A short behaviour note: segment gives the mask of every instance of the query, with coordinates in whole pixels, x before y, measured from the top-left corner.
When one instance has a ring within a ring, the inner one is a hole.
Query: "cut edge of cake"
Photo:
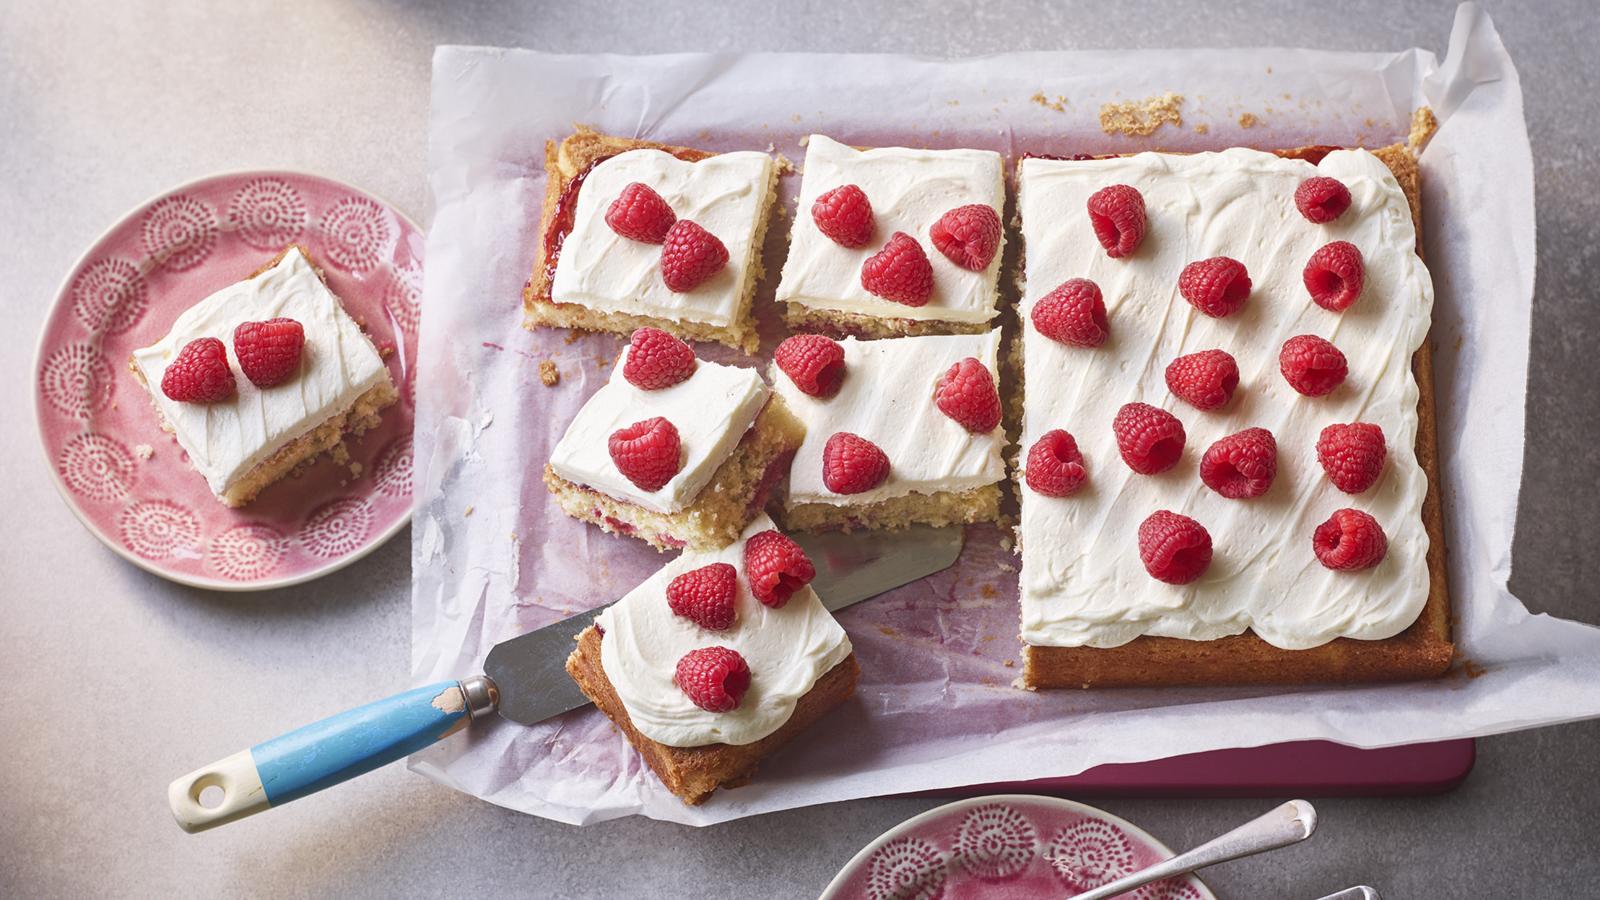
[[[929,494],[913,493],[854,506],[823,503],[806,503],[778,511],[776,517],[786,530],[802,532],[872,530],[901,530],[918,524],[937,527],[999,521],[1003,491],[999,482],[962,491],[940,491]]]

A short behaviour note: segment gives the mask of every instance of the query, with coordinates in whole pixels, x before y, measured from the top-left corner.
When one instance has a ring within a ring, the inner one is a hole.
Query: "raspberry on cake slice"
[[[565,514],[613,533],[635,536],[659,548],[719,548],[736,539],[746,523],[760,511],[805,434],[803,426],[768,388],[757,370],[697,360],[686,343],[655,328],[641,328],[634,334],[607,383],[586,401],[553,449],[543,479]]]
[[[761,273],[761,249],[776,194],[778,167],[769,154],[752,151],[720,153],[605,135],[581,128],[575,134],[546,144],[546,192],[537,265],[524,291],[525,325],[530,328],[545,326],[629,334],[643,325],[659,328],[686,340],[713,341],[753,353],[759,341],[750,304]]]
[[[378,424],[382,411],[399,397],[387,368],[370,338],[346,312],[302,246],[291,245],[243,280],[222,288],[180,314],[162,340],[133,352],[129,362],[132,373],[148,391],[164,429],[171,432],[218,499],[232,508],[247,505],[265,488],[310,460]]]
[[[997,520],[1005,440],[998,387],[999,330],[969,335],[927,335],[864,341],[849,337],[839,342],[819,335],[797,335],[780,344],[770,376],[776,392],[805,425],[806,436],[792,462],[782,518],[787,528],[804,531],[902,528],[916,523],[939,525]]]
[[[809,585],[815,570],[801,548],[762,514],[754,517],[730,545],[713,550],[685,552],[597,616],[593,625],[580,633],[565,668],[586,696],[617,726],[666,787],[687,804],[702,804],[718,787],[734,787],[750,781],[764,759],[853,694],[859,670],[849,639]]]
[[[984,332],[998,311],[997,281],[1004,241],[1001,218],[1004,202],[1002,158],[996,152],[970,149],[928,150],[895,147],[857,149],[819,134],[809,137],[797,209],[776,300],[785,305],[785,320],[795,329],[868,337]]]

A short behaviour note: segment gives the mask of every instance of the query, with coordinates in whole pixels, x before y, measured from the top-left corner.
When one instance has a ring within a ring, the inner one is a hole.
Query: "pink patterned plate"
[[[36,354],[35,413],[46,456],[61,494],[81,521],[108,546],[140,567],[180,583],[219,590],[266,589],[308,581],[356,561],[400,530],[410,520],[415,351],[425,235],[403,214],[366,193],[320,176],[277,171],[219,174],[178,187],[139,206],[101,236],[68,273],[44,327]],[[363,323],[380,349],[394,347],[387,364],[403,398],[384,412],[382,426],[348,443],[352,463],[361,464],[361,475],[325,457],[297,476],[275,483],[244,509],[229,509],[216,500],[174,439],[162,430],[147,394],[126,367],[131,351],[160,339],[181,312],[213,292],[252,273],[291,241],[306,246],[352,317]]]
[[[1095,808],[1064,799],[1029,795],[993,795],[958,801],[927,811],[894,827],[857,853],[825,889],[821,900],[959,900],[965,898],[1012,900],[1069,897],[1150,866],[1173,855],[1167,847],[1129,822]],[[1150,884],[1128,895],[1138,900],[1215,900],[1214,896],[1196,877],[1188,876]]]

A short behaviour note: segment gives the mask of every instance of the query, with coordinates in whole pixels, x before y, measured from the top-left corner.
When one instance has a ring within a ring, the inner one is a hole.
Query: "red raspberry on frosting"
[[[1120,408],[1113,421],[1113,431],[1123,460],[1136,473],[1149,475],[1163,472],[1175,466],[1181,457],[1186,438],[1182,423],[1168,411],[1140,402],[1133,402]]]
[[[1199,471],[1203,483],[1224,497],[1231,499],[1243,499],[1261,496],[1269,490],[1275,477],[1277,468],[1277,449],[1274,437],[1267,429],[1255,427],[1227,436],[1213,443],[1202,456]]]
[[[676,665],[674,681],[696,706],[711,712],[728,712],[737,708],[750,685],[751,673],[747,663],[736,650],[720,646],[695,649],[684,655]]]
[[[660,390],[680,383],[692,376],[698,360],[687,343],[660,329],[644,326],[634,331],[623,368],[623,377],[631,384],[643,390]]]
[[[689,619],[707,630],[720,631],[731,627],[736,617],[737,571],[731,564],[718,562],[679,574],[670,581],[666,590],[666,597],[670,608],[675,614]]]
[[[1310,258],[1303,271],[1303,282],[1313,301],[1323,308],[1337,312],[1345,310],[1360,297],[1364,282],[1364,263],[1359,249],[1349,242],[1335,241],[1320,247]]]
[[[291,318],[280,317],[261,322],[244,322],[236,327],[233,334],[234,353],[241,370],[252,384],[264,389],[282,383],[299,371],[305,339],[302,324]]]
[[[817,198],[812,207],[812,217],[819,230],[836,243],[847,248],[857,248],[867,245],[872,235],[875,223],[869,199],[861,188],[853,184],[847,184],[828,191]]]
[[[924,306],[931,297],[933,289],[933,271],[927,255],[916,239],[903,232],[895,232],[884,248],[864,261],[860,275],[861,285],[870,293],[883,299],[913,307]]]
[[[1107,315],[1100,288],[1092,281],[1082,278],[1072,278],[1060,285],[1035,302],[1029,317],[1040,334],[1062,344],[1087,347],[1098,347],[1106,341],[1109,333]]]
[[[780,608],[786,604],[793,594],[811,582],[815,575],[814,566],[800,546],[790,538],[775,530],[767,530],[752,536],[746,543],[744,551],[744,569],[752,594],[767,607]]]
[[[1129,184],[1115,184],[1097,191],[1087,200],[1087,208],[1092,227],[1099,242],[1111,258],[1122,258],[1135,252],[1143,240],[1146,229],[1145,205],[1141,193]]]
[[[1324,176],[1316,176],[1306,180],[1299,185],[1294,196],[1296,206],[1302,215],[1310,221],[1319,224],[1333,221],[1343,214],[1351,204],[1351,196],[1347,187],[1337,179]]]
[[[1251,290],[1252,283],[1244,264],[1223,255],[1190,263],[1179,274],[1179,293],[1192,305],[1206,315],[1216,318],[1226,317],[1238,311],[1244,304]]]
[[[721,240],[693,221],[682,218],[671,226],[664,237],[660,261],[663,279],[670,290],[679,293],[691,291],[721,271],[729,262],[729,253]]]
[[[235,378],[228,364],[225,345],[219,339],[208,337],[194,340],[185,345],[164,370],[161,382],[162,391],[169,398],[177,402],[211,403],[226,399],[234,394],[236,383]]]
[[[942,377],[935,390],[935,400],[938,408],[968,431],[975,434],[987,434],[998,426],[1001,416],[1001,405],[994,378],[988,368],[975,358],[968,357],[951,366]]]
[[[830,397],[838,391],[846,372],[845,356],[842,345],[826,336],[814,334],[801,334],[789,337],[779,344],[774,353],[774,362],[781,371],[786,374],[800,391],[813,397]]]
[[[1168,365],[1165,371],[1165,382],[1174,395],[1200,410],[1213,410],[1226,405],[1230,400],[1239,382],[1239,372],[1236,360],[1228,353],[1218,348],[1180,356]]]
[[[1159,510],[1143,520],[1138,531],[1138,543],[1140,559],[1151,576],[1165,583],[1179,585],[1191,583],[1203,575],[1212,560],[1213,548],[1210,535],[1202,525],[1192,518],[1166,510]]]
[[[1048,497],[1065,497],[1077,491],[1087,478],[1082,456],[1072,435],[1062,429],[1054,429],[1043,434],[1028,452],[1024,471],[1025,483],[1035,492]]]
[[[824,485],[831,491],[840,494],[854,494],[868,491],[880,485],[889,475],[890,463],[885,453],[871,441],[849,432],[838,432],[829,437],[824,447],[822,456]]]
[[[1325,339],[1312,335],[1298,335],[1286,340],[1280,352],[1280,370],[1288,383],[1298,392],[1306,396],[1322,396],[1331,392],[1343,382],[1348,373],[1348,365],[1341,351]]]
[[[677,218],[670,206],[655,190],[642,183],[635,182],[626,186],[621,193],[609,206],[603,219],[615,233],[629,239],[646,243],[661,244]]]
[[[1327,568],[1337,570],[1354,570],[1370,568],[1380,563],[1386,556],[1388,543],[1385,533],[1377,521],[1370,514],[1351,508],[1337,510],[1327,521],[1314,529],[1313,548],[1317,559]]]
[[[678,430],[664,417],[655,417],[629,425],[611,434],[608,441],[609,453],[618,470],[631,482],[642,490],[653,492],[666,485],[681,469],[680,453],[681,445]]]
[[[1330,424],[1320,433],[1316,446],[1317,458],[1330,480],[1340,491],[1350,494],[1359,494],[1373,486],[1381,475],[1386,457],[1386,442],[1381,427],[1370,423]]]
[[[998,215],[992,207],[982,204],[969,204],[947,211],[931,227],[929,235],[934,246],[955,265],[973,271],[983,271],[988,267],[999,247],[1001,236],[1001,225]]]

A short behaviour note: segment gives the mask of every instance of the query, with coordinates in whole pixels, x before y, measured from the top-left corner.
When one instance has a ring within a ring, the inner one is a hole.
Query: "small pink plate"
[[[43,448],[60,493],[87,528],[114,551],[150,572],[184,584],[217,590],[256,590],[302,583],[353,563],[399,531],[410,519],[415,352],[425,235],[399,211],[364,192],[319,176],[277,170],[214,175],[173,189],[136,208],[101,236],[67,274],[42,332],[35,360],[34,406]],[[158,341],[183,311],[220,288],[247,277],[291,242],[305,245],[351,316],[362,322],[381,351],[393,347],[387,363],[403,398],[384,412],[382,426],[348,443],[352,463],[361,465],[360,477],[325,456],[299,475],[275,483],[244,509],[228,509],[215,498],[173,438],[162,430],[147,393],[127,368],[131,351]]]
[[[1064,799],[1027,795],[993,795],[959,801],[929,810],[894,827],[857,853],[825,889],[821,900],[960,900],[966,898],[1005,900],[1070,897],[1152,865],[1173,855],[1167,847],[1129,822],[1095,808]],[[1150,884],[1127,895],[1138,900],[1215,900],[1214,895],[1193,875]]]

